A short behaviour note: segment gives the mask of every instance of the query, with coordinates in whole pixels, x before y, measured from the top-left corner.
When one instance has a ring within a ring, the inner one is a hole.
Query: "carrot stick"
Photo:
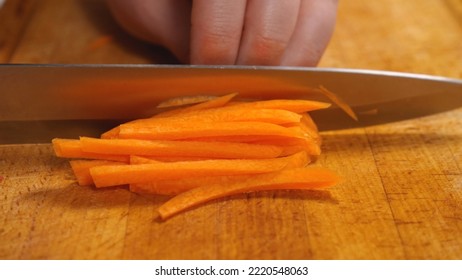
[[[129,139],[101,139],[85,137],[80,137],[81,149],[86,152],[114,155],[136,155],[166,157],[194,157],[232,159],[236,159],[240,158],[245,159],[275,158],[281,154],[283,148],[272,145],[265,145],[242,143],[212,142],[205,144],[199,141],[169,141]]]
[[[227,136],[246,135],[275,136],[294,138],[303,138],[302,132],[292,129],[273,124],[260,122],[213,122],[211,123],[180,123],[174,126],[168,124],[161,124],[154,126],[139,126],[135,124],[126,124],[120,125],[119,138],[125,138],[159,140],[172,140],[191,139],[205,137]]]
[[[125,128],[129,127],[133,128],[140,127],[153,127],[151,126],[163,127],[167,126],[172,127],[182,127],[187,126],[189,127],[198,126],[202,123],[223,122],[256,122],[278,124],[292,124],[300,122],[301,117],[300,115],[286,110],[270,109],[244,109],[237,108],[230,110],[202,110],[190,115],[189,114],[185,115],[169,117],[140,119],[123,124]],[[120,137],[121,125],[102,134],[100,138],[107,139],[111,139]]]
[[[310,115],[307,113],[302,113],[301,115],[300,126],[304,132],[310,136],[313,139],[320,144],[321,144],[321,138],[319,134],[317,126],[314,122]]]
[[[154,156],[156,157],[150,156],[141,156],[131,155],[130,158],[130,164],[137,164],[148,163],[144,161],[153,160],[154,160],[158,162],[169,162],[190,161],[195,161],[208,160],[212,158],[200,157],[187,157],[183,156],[173,157],[162,157]]]
[[[238,93],[233,93],[215,98],[201,103],[197,104],[184,108],[173,109],[171,110],[160,113],[153,117],[165,117],[177,115],[176,116],[186,113],[201,110],[219,107],[221,107],[225,105],[236,96],[237,96]]]
[[[255,143],[257,144],[264,143],[264,141],[268,141],[269,144],[271,141],[278,144],[270,144],[271,145],[280,145],[280,143],[283,143],[292,137],[283,136],[279,136],[257,135],[225,135],[223,136],[219,136],[197,137],[193,138],[190,140],[205,142],[207,143],[212,142],[230,142],[251,143]]]
[[[118,138],[120,130],[120,128],[121,127],[117,126],[101,134],[101,138],[104,139],[114,139]]]
[[[160,216],[164,220],[180,212],[197,205],[215,199],[240,193],[268,190],[291,189],[318,189],[328,187],[337,184],[339,180],[338,176],[330,170],[318,167],[302,168],[290,169],[267,174],[256,175],[246,180],[232,184],[211,184],[191,189],[174,197],[157,209]]]
[[[357,116],[350,106],[338,96],[324,87],[322,86],[319,87],[319,88],[321,92],[340,108],[347,114],[352,118],[357,121],[358,121],[358,117]]]
[[[130,158],[130,164],[142,164],[155,163],[159,162],[159,160],[145,157],[141,156],[131,155]]]
[[[98,187],[103,187],[127,184],[149,182],[154,182],[164,180],[171,180],[189,177],[218,176],[268,173],[283,169],[291,162],[296,155],[287,157],[272,159],[263,159],[253,160],[249,159],[221,160],[188,161],[182,162],[158,162],[146,164],[142,164],[122,166],[97,166],[89,169],[97,188]]]
[[[287,165],[283,168],[288,168],[303,167],[310,163],[310,158],[309,158],[307,153],[303,151],[301,151],[293,154],[289,156],[285,157],[287,161]],[[130,158],[130,164],[141,164],[158,163],[163,161],[160,161],[156,158],[150,158],[142,156],[131,155]],[[202,160],[206,160],[208,159],[204,159]]]
[[[214,108],[223,106],[229,102],[233,98],[238,94],[236,93],[232,93],[230,94],[211,99],[207,101],[184,108],[174,109],[159,113],[152,117],[153,118],[179,116],[186,113],[195,112],[201,110]],[[100,138],[107,139],[117,138],[119,133],[119,127],[116,127],[102,134]],[[139,122],[135,120],[129,123]]]
[[[103,154],[95,152],[86,152],[82,150],[81,142],[79,140],[71,139],[66,139],[56,138],[52,140],[52,143],[56,156],[64,158],[72,158],[91,159],[95,159],[115,161],[122,162],[129,162],[129,156],[115,155]]]
[[[251,178],[256,175],[250,174],[245,175],[223,176],[210,176],[187,178],[183,178],[176,180],[164,180],[155,182],[139,183],[130,184],[130,191],[139,193],[167,195],[175,195],[193,188],[213,184],[224,184],[226,185]],[[294,155],[289,158],[287,164],[283,169],[288,169],[304,167],[310,162],[310,158],[303,152]],[[150,163],[156,163],[157,161],[135,156],[131,157],[131,164]]]
[[[277,124],[287,124],[300,122],[301,115],[290,111],[278,109],[260,109],[232,107],[227,107],[225,108],[218,108],[196,111],[194,113],[182,114],[178,116],[176,115],[169,117],[156,117],[144,119],[140,119],[133,122],[127,123],[133,125],[156,125],[162,123],[170,123],[174,125],[179,122],[232,122],[246,121],[259,122],[265,122]]]
[[[186,96],[176,97],[165,100],[161,102],[157,105],[157,108],[161,108],[178,107],[180,106],[194,104],[206,102],[217,98],[215,96],[207,95],[194,95],[192,96]]]
[[[329,103],[309,100],[295,99],[273,99],[271,100],[264,100],[258,101],[237,103],[232,105],[227,106],[227,108],[234,107],[244,108],[248,109],[252,108],[265,109],[278,109],[285,110],[297,113],[301,113],[315,110],[324,109],[329,107],[332,105]]]
[[[94,183],[89,170],[92,167],[99,166],[118,165],[122,165],[126,163],[124,163],[104,160],[71,160],[70,163],[72,169],[79,185],[84,186],[93,185]]]
[[[319,132],[318,128],[316,124],[312,118],[309,114],[310,113],[304,112],[306,113],[300,113],[301,117],[301,123],[303,124],[312,131],[317,133]]]
[[[290,112],[299,113],[326,108],[331,105],[327,103],[308,100],[268,100],[249,102],[241,102],[226,106],[218,106],[224,104],[234,97],[234,93],[222,97],[215,103],[212,101],[199,104],[194,108],[191,107],[178,109],[184,111],[178,112],[168,111],[146,119],[135,120],[124,125],[134,125],[138,123],[146,124],[151,122],[158,123],[160,118],[173,117],[183,117],[175,120],[182,122],[195,121],[199,120],[204,121],[247,121],[258,122],[263,121],[277,124],[290,123],[296,122],[300,120],[300,116],[291,115]],[[102,134],[101,138],[107,139],[119,137],[120,128],[117,127]],[[214,107],[210,109],[202,110],[205,107]],[[267,111],[266,110],[276,110],[278,111]],[[259,112],[254,114],[251,112]],[[203,104],[203,107],[198,107]],[[260,109],[267,109],[262,111]],[[173,121],[176,119],[169,119]]]

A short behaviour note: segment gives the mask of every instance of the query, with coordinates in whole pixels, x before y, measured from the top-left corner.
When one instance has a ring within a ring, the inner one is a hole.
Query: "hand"
[[[107,0],[110,8],[115,17],[122,26],[134,35],[147,41],[167,47],[181,62],[195,64],[225,64],[314,66],[318,63],[330,39],[334,28],[338,0],[173,0]]]

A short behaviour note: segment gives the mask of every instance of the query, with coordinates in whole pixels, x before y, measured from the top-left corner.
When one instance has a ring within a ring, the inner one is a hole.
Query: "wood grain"
[[[441,0],[409,1],[389,0],[382,4],[375,3],[375,1],[339,1],[339,11],[337,28],[327,51],[319,66],[377,69],[430,74],[461,78],[462,74],[462,15],[461,11],[462,3],[457,0]]]
[[[462,259],[462,108],[428,117],[364,128],[323,132],[323,152],[317,164],[336,170],[344,179],[341,184],[327,191],[281,191],[239,195],[209,203],[163,222],[156,219],[155,210],[168,197],[135,195],[122,188],[99,190],[89,187],[78,187],[66,160],[56,159],[49,144],[0,146],[0,259]],[[338,26],[320,66],[379,69],[432,74],[462,78],[462,3],[457,0],[394,0],[382,1],[351,0],[340,1]],[[26,63],[162,63],[175,61],[167,52],[132,38],[117,26],[101,1],[79,0],[52,0],[30,1],[22,17],[14,17],[14,11],[20,1],[10,0],[0,12],[0,42],[9,42],[0,48],[0,58],[3,62]],[[5,22],[13,23],[6,32]]]

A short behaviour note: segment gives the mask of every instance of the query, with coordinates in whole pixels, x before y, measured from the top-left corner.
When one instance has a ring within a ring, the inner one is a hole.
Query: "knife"
[[[221,95],[238,91],[241,98],[301,98],[325,101],[314,89],[322,86],[335,93],[354,109],[360,120],[354,121],[336,106],[325,110],[313,112],[313,117],[321,130],[343,129],[381,124],[429,115],[462,107],[462,80],[435,76],[385,71],[330,68],[245,66],[146,65],[116,64],[97,65],[53,64],[0,64],[0,144],[46,142],[55,137],[77,137],[81,135],[95,136],[118,123],[132,119],[147,117],[158,112],[157,104],[167,98],[195,95]]]

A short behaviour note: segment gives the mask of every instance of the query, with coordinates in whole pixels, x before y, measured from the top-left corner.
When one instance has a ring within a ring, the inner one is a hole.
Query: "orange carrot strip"
[[[130,191],[139,193],[167,195],[175,195],[193,188],[214,184],[226,184],[226,185],[251,178],[256,175],[250,175],[219,176],[209,176],[188,178],[184,178],[176,180],[164,180],[156,182],[138,183],[130,184]],[[290,157],[284,169],[292,169],[306,166],[310,161],[310,159],[305,152],[301,152],[294,155],[295,156]],[[143,163],[155,163],[156,161],[140,157],[132,156],[130,162],[138,164]]]
[[[304,138],[306,136],[301,132],[292,131],[297,135],[296,138],[292,136],[285,136],[263,135],[234,135],[216,136],[200,137],[196,137],[189,140],[207,142],[211,142],[215,141],[220,142],[236,142],[257,144],[272,145],[280,146],[281,145],[285,145],[286,141],[290,141],[293,139]]]
[[[247,180],[230,184],[216,184],[204,185],[190,190],[174,197],[165,203],[157,210],[160,216],[164,220],[180,212],[197,205],[219,198],[241,193],[268,190],[293,189],[318,189],[336,185],[339,181],[339,177],[333,172],[324,168],[316,167],[310,168],[302,168],[290,169],[268,174],[255,175]]]
[[[149,158],[141,156],[131,155],[130,158],[130,164],[140,164],[155,163],[159,162],[158,160],[151,158]]]
[[[314,122],[310,115],[307,113],[302,113],[301,116],[300,126],[302,130],[318,143],[320,146],[321,142],[321,138],[319,134],[317,126]]]
[[[93,180],[90,174],[89,168],[97,166],[118,165],[122,165],[126,163],[124,163],[104,160],[70,160],[70,164],[79,185],[82,186],[92,185],[93,184]]]
[[[222,96],[197,104],[184,108],[173,109],[168,111],[163,112],[156,115],[153,117],[167,117],[176,115],[176,116],[190,112],[201,110],[214,108],[219,107],[221,107],[225,105],[239,93],[233,93]]]
[[[222,96],[197,104],[184,108],[173,109],[168,111],[162,112],[152,117],[153,118],[164,117],[179,116],[184,114],[201,110],[214,108],[223,106],[229,102],[233,98],[238,94],[236,93],[232,93],[227,95]],[[102,134],[100,138],[107,139],[118,138],[119,131],[119,127],[116,127]],[[135,123],[140,120],[135,120],[129,123]]]
[[[113,155],[137,155],[148,156],[171,157],[196,157],[230,159],[253,159],[274,158],[279,156],[283,148],[272,145],[264,145],[243,143],[211,142],[206,144],[198,141],[159,141],[132,139],[101,139],[85,137],[80,137],[81,148],[84,152],[88,152]]]
[[[300,122],[301,115],[290,111],[278,109],[260,109],[231,107],[227,107],[225,108],[218,108],[196,111],[193,113],[183,114],[178,116],[164,117],[156,117],[144,119],[140,119],[129,123],[131,125],[138,125],[142,126],[147,125],[156,125],[162,123],[170,123],[174,125],[179,122],[221,122],[242,121],[265,122],[277,124],[287,124]]]
[[[201,103],[216,99],[216,97],[215,96],[207,95],[194,95],[192,96],[187,96],[175,97],[165,100],[161,102],[157,105],[157,108],[164,108],[175,107],[192,104]]]
[[[290,168],[301,167],[305,166],[310,162],[310,158],[309,158],[307,153],[303,151],[302,151],[295,153],[290,156],[285,157],[287,161],[287,164],[285,168]],[[140,164],[157,163],[162,162],[156,158],[150,158],[142,156],[131,155],[130,158],[130,164]],[[208,159],[204,159],[202,160],[206,160]]]
[[[304,138],[295,138],[283,140],[279,139],[260,140],[252,142],[250,142],[254,144],[271,145],[280,146],[283,150],[280,156],[286,156],[300,151],[304,151],[311,155],[316,155],[314,156],[320,155],[321,151],[320,146],[315,140],[309,137]]]
[[[300,113],[301,117],[301,123],[302,123],[308,128],[312,131],[318,133],[318,128],[316,124],[312,118],[309,114],[309,113],[304,112],[306,113]]]
[[[100,135],[102,139],[113,139],[118,138],[120,130],[120,127],[118,126],[113,128],[108,131],[107,131]]]
[[[52,143],[56,156],[64,158],[70,158],[93,159],[97,159],[114,161],[123,162],[129,162],[129,156],[103,154],[95,152],[86,152],[82,150],[81,142],[79,140],[71,139],[66,139],[56,138],[52,140]]]
[[[193,161],[208,160],[212,158],[202,157],[187,157],[183,156],[173,157],[161,157],[155,156],[157,157],[151,156],[141,156],[131,155],[130,158],[130,164],[136,164],[149,163],[145,161],[154,160],[158,162],[170,162],[189,161]]]
[[[298,138],[303,138],[303,134],[299,131],[273,124],[260,122],[214,122],[210,123],[178,123],[177,125],[173,126],[169,124],[159,124],[155,126],[139,126],[131,124],[124,124],[120,126],[119,138],[145,139],[156,140],[172,140],[191,139],[205,137],[227,136],[246,135],[276,136]]]
[[[285,100],[269,100],[249,102],[240,102],[227,106],[223,106],[215,108],[204,110],[189,107],[184,109],[181,113],[168,113],[172,111],[165,112],[148,119],[142,119],[133,121],[125,124],[130,125],[138,123],[146,123],[153,122],[157,123],[157,118],[171,117],[175,116],[184,118],[188,117],[192,119],[176,119],[179,121],[194,121],[199,119],[204,120],[204,118],[209,121],[227,121],[231,120],[238,121],[264,121],[278,124],[287,123],[291,123],[299,121],[299,117],[290,114],[290,112],[298,113],[327,108],[331,104],[327,103],[308,100]],[[101,138],[117,138],[121,129],[117,127],[102,134]],[[282,110],[278,112],[260,111],[258,115],[252,117],[251,110],[253,109],[256,113],[257,109]],[[224,100],[220,100],[218,105],[225,104],[224,101],[229,101],[234,95],[223,96]],[[266,113],[266,117],[260,115]],[[195,106],[203,105],[201,103]],[[284,110],[288,112],[281,112]]]
[[[358,117],[357,116],[350,106],[338,96],[324,87],[322,86],[319,87],[321,93],[322,93],[327,97],[340,108],[347,114],[352,118],[357,121],[358,121]]]
[[[149,182],[154,182],[164,180],[171,180],[190,177],[217,176],[232,175],[257,174],[272,172],[285,168],[291,161],[294,156],[281,158],[250,160],[251,159],[221,160],[187,161],[183,162],[159,162],[147,164],[141,164],[122,166],[99,166],[90,168],[90,172],[97,187],[103,187],[127,184]]]
[[[332,105],[329,103],[309,100],[295,99],[275,99],[271,100],[265,100],[250,102],[246,102],[238,103],[230,105],[225,108],[236,107],[244,108],[248,109],[250,108],[269,109],[278,109],[285,110],[297,113],[301,113],[315,110],[324,109],[329,107]]]

